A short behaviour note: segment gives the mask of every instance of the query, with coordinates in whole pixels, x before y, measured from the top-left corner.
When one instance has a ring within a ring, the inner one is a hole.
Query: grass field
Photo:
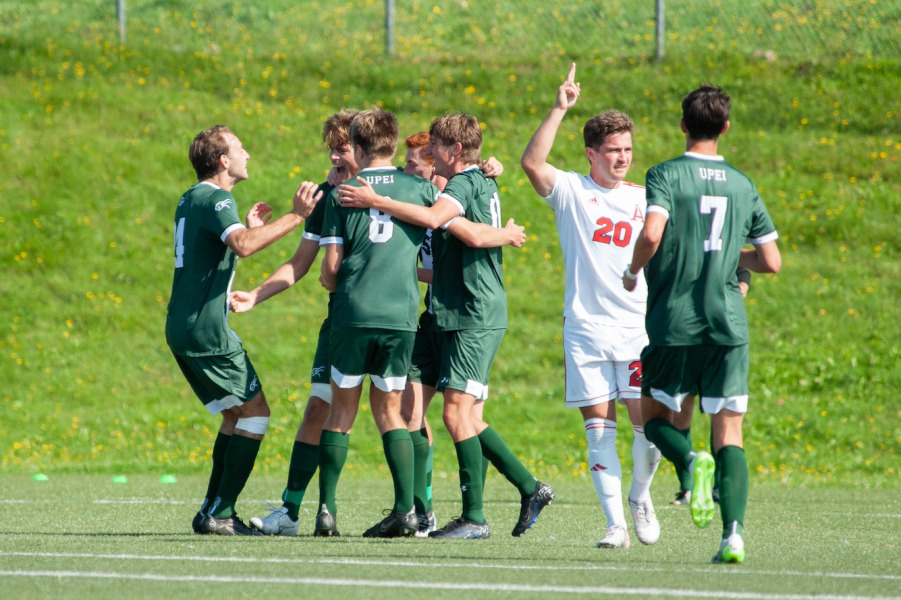
[[[245,539],[191,535],[190,525],[204,481],[198,476],[181,476],[176,484],[161,485],[155,476],[134,476],[124,485],[98,475],[63,475],[38,484],[26,476],[1,476],[4,497],[0,502],[0,581],[4,600],[63,597],[73,600],[100,598],[260,598],[293,596],[312,599],[364,597],[370,600],[418,598],[453,599],[465,594],[481,598],[552,598],[581,597],[864,600],[901,597],[901,552],[896,541],[901,517],[901,498],[892,490],[800,490],[752,489],[747,521],[748,559],[738,567],[708,564],[720,537],[716,524],[701,531],[692,524],[687,509],[666,507],[665,498],[656,497],[663,534],[657,545],[620,551],[595,549],[603,528],[603,516],[589,484],[559,484],[555,501],[522,539],[508,536],[519,510],[516,491],[498,476],[489,477],[485,511],[492,528],[492,538],[478,541],[398,540],[364,540],[359,534],[380,517],[381,504],[371,498],[390,498],[389,482],[346,474],[339,491],[338,538],[327,540],[312,537]],[[282,480],[253,477],[238,506],[244,517],[262,513],[264,500],[276,501]],[[454,486],[442,481],[434,493],[439,521],[454,515],[459,506]],[[312,530],[316,505],[305,501],[301,514],[301,533]]]

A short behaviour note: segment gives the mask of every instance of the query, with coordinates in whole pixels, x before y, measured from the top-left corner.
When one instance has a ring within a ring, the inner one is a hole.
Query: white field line
[[[47,558],[71,558],[105,560],[146,561],[169,561],[215,563],[251,563],[327,565],[400,567],[445,569],[450,568],[519,570],[524,571],[615,571],[670,572],[666,569],[633,565],[625,566],[592,565],[554,566],[528,565],[486,564],[471,562],[457,562],[393,561],[373,559],[325,558],[304,559],[297,558],[226,557],[113,554],[38,552],[0,552],[0,557]],[[744,566],[739,569],[722,566],[703,569],[686,567],[681,571],[702,574],[726,574],[730,577],[741,575],[829,578],[840,579],[894,580],[901,581],[901,575],[881,575],[850,573],[750,570]]]
[[[137,574],[126,574],[111,572],[54,571],[48,570],[10,571],[2,570],[0,576],[43,578],[73,578],[172,582],[185,583],[228,583],[305,585],[309,586],[407,589],[476,591],[487,592],[560,593],[567,594],[621,596],[619,595],[667,597],[712,598],[735,600],[897,600],[898,597],[857,596],[839,595],[775,594],[695,590],[678,590],[659,588],[637,588],[600,586],[564,586],[505,584],[421,582],[405,580],[364,580],[299,577],[200,576],[196,575],[178,576],[151,573]]]

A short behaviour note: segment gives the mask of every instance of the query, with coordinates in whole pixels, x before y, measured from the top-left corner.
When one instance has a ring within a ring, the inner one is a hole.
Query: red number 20
[[[606,217],[602,217],[597,220],[599,227],[594,233],[592,241],[608,244],[612,243],[618,247],[627,247],[630,243],[632,232],[632,227],[630,223],[626,221],[618,222],[614,224],[612,220]]]

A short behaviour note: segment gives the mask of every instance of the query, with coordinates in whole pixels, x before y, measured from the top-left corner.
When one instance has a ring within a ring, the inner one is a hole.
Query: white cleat
[[[651,545],[657,542],[660,536],[660,525],[650,499],[646,502],[637,503],[629,499],[629,504],[633,519],[636,536],[641,543],[645,545]]]
[[[292,537],[297,535],[299,523],[299,520],[293,520],[288,516],[286,507],[276,508],[270,505],[270,514],[265,517],[253,517],[248,521],[251,527],[267,535],[287,536]]]
[[[628,531],[625,527],[619,526],[614,526],[607,528],[605,537],[597,543],[597,548],[606,548],[610,549],[621,548],[625,549],[630,548],[631,544]]]

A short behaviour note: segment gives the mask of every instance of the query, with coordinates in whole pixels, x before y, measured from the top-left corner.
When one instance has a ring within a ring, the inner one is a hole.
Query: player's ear
[[[721,135],[725,134],[729,129],[731,125],[731,121],[727,120],[720,134]]]

